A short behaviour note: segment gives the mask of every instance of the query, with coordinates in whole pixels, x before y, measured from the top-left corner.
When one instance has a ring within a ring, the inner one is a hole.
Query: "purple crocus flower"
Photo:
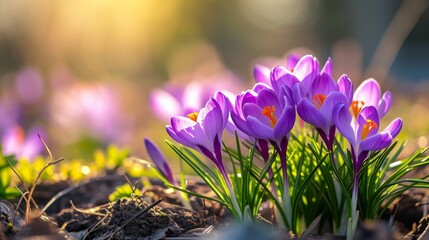
[[[379,130],[380,118],[376,107],[372,106],[364,107],[359,113],[355,119],[354,119],[346,106],[339,104],[334,111],[334,121],[337,128],[342,135],[347,139],[351,146],[355,169],[358,171],[367,157],[370,151],[380,150],[390,145],[392,141],[399,133],[402,127],[402,119],[398,118],[392,121],[387,128],[382,131],[378,132]]]
[[[363,164],[370,152],[383,149],[391,145],[392,141],[399,133],[402,127],[402,119],[398,118],[392,121],[383,131],[379,131],[380,118],[376,107],[372,106],[364,107],[358,114],[355,119],[345,105],[339,104],[334,111],[334,121],[337,128],[342,135],[347,139],[351,146],[354,174],[354,180],[352,196],[352,213],[354,214],[357,206],[358,188],[358,178],[357,176]]]
[[[144,142],[145,146],[148,153],[152,161],[155,165],[156,167],[166,180],[170,183],[175,186],[178,186],[178,182],[174,179],[173,174],[169,165],[167,161],[164,156],[155,144],[151,141],[145,137]]]
[[[171,118],[171,124],[166,127],[168,134],[176,141],[188,147],[198,150],[214,162],[226,179],[228,179],[227,174],[222,161],[221,150],[221,143],[222,133],[225,128],[228,121],[229,111],[229,103],[225,96],[220,92],[216,92],[214,99],[213,96],[199,112],[190,113],[187,117],[177,116]]]
[[[283,195],[281,199],[285,205],[287,219],[290,223],[291,217],[290,212],[291,208],[290,203],[289,189],[287,169],[287,158],[286,153],[290,132],[295,122],[296,117],[295,108],[291,99],[291,91],[287,88],[283,88],[280,95],[277,95],[275,91],[267,87],[265,88],[259,88],[258,92],[254,91],[248,91],[242,94],[236,107],[241,105],[241,112],[240,109],[231,112],[232,119],[239,129],[253,137],[259,140],[263,140],[260,145],[263,157],[265,158],[264,153],[267,153],[268,148],[267,141],[271,143],[279,154],[281,162],[283,177]]]
[[[204,108],[203,108],[198,112],[191,113],[186,117],[181,116],[171,117],[171,124],[166,127],[168,134],[176,141],[188,147],[195,149],[199,151],[213,161],[216,165],[221,174],[224,179],[229,191],[233,207],[237,214],[242,217],[242,212],[236,198],[232,183],[223,164],[221,142],[223,130],[225,129],[228,122],[230,107],[230,102],[224,94],[220,92],[216,92],[213,97],[209,99]]]
[[[311,87],[308,94],[309,98],[300,96],[301,92],[300,85],[297,85],[294,89],[296,93],[294,95],[301,99],[297,105],[297,111],[302,120],[314,126],[324,141],[329,151],[332,151],[335,134],[335,125],[332,117],[334,109],[337,104],[349,105],[351,101],[353,93],[353,86],[351,80],[345,75],[341,76],[337,83],[335,83],[329,74],[322,71],[321,75],[317,78],[316,78]]]
[[[356,90],[353,97],[353,101],[351,107],[354,117],[357,117],[361,109],[362,109],[366,106],[373,106],[377,109],[379,117],[382,118],[389,110],[391,106],[391,95],[390,91],[386,91],[381,97],[381,90],[380,86],[376,80],[372,78],[370,78],[361,83],[359,87]]]
[[[4,155],[15,155],[16,158],[19,159],[23,158],[28,160],[32,160],[39,155],[43,151],[44,147],[38,135],[44,135],[44,131],[40,128],[31,128],[26,136],[22,127],[18,125],[13,126],[9,127],[3,135],[1,141],[2,150]]]

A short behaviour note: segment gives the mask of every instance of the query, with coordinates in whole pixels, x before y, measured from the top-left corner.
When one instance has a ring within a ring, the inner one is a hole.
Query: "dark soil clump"
[[[174,211],[173,208],[162,208],[158,206],[151,207],[139,197],[127,198],[119,199],[106,209],[107,211],[106,217],[102,219],[99,225],[92,229],[88,235],[88,239],[107,239],[111,237],[114,239],[135,239],[155,235],[176,236],[196,227],[202,226],[202,221],[196,213],[181,208],[180,212],[177,212],[177,207]]]

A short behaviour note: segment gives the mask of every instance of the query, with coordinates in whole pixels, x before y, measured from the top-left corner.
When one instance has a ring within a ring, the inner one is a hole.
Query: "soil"
[[[293,234],[285,232],[266,223],[258,224],[258,227],[250,226],[234,226],[232,217],[225,208],[218,203],[194,197],[190,198],[193,211],[187,209],[180,206],[180,202],[176,195],[163,188],[161,182],[153,181],[151,186],[143,187],[141,195],[109,202],[108,197],[114,190],[118,186],[126,183],[125,177],[113,174],[93,179],[80,184],[72,186],[66,182],[51,184],[44,184],[37,186],[34,198],[41,208],[47,204],[51,199],[55,199],[54,203],[47,208],[46,214],[41,217],[35,217],[25,225],[19,215],[15,216],[15,210],[12,204],[0,199],[0,239],[30,239],[35,236],[43,236],[47,239],[188,239],[232,239],[231,235],[235,239],[298,239]],[[375,222],[364,222],[359,224],[355,239],[429,239],[428,227],[429,215],[423,218],[425,193],[421,192],[407,192],[386,215],[385,219]],[[205,185],[197,182],[189,182],[190,190],[205,195],[214,197],[214,193]],[[309,234],[302,239],[324,239],[328,240],[339,239],[346,239],[342,236],[335,236],[331,234],[325,234],[321,236]],[[262,214],[265,219],[269,219],[273,216],[268,208],[269,204],[263,203],[263,208]],[[394,230],[387,227],[389,219],[394,214]],[[234,233],[229,233],[227,229],[234,229]]]

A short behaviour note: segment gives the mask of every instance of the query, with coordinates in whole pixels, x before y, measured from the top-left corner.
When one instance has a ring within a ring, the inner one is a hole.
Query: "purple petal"
[[[336,127],[339,131],[349,142],[352,146],[354,148],[356,148],[357,141],[353,126],[352,127],[353,121],[352,123],[353,119],[347,107],[344,105],[338,104],[334,109],[333,119]]]
[[[338,87],[338,90],[343,93],[344,93],[347,99],[347,106],[350,106],[353,99],[353,85],[352,81],[348,78],[348,76],[344,74],[339,79],[337,83]]]
[[[394,120],[381,132],[389,132],[391,134],[392,138],[392,139],[396,137],[398,135],[402,128],[402,119],[398,118]]]
[[[363,101],[366,105],[377,106],[381,96],[381,91],[380,86],[377,81],[371,78],[370,78],[361,83],[361,84],[356,90],[354,94],[353,100],[358,101]]]
[[[331,76],[326,74],[322,74],[315,79],[311,88],[310,95],[311,96],[313,96],[317,94],[322,94],[326,96],[330,93],[334,91],[338,91],[338,89],[337,85],[334,81]]]
[[[309,123],[317,128],[322,128],[325,132],[329,130],[328,127],[329,127],[325,117],[320,111],[314,104],[309,102],[308,99],[304,98],[298,103],[297,108],[298,115],[306,122]]]
[[[246,103],[243,108],[243,114],[247,120],[247,117],[251,116],[257,119],[258,119],[258,121],[268,126],[270,126],[270,122],[268,118],[267,117],[262,115],[262,109],[259,105],[251,103]]]
[[[184,107],[189,108],[193,108],[198,109],[202,107],[203,103],[205,103],[213,92],[210,93],[205,91],[207,88],[204,87],[202,83],[195,81],[193,81],[186,85],[186,88],[184,89],[182,103]]]
[[[291,53],[292,54],[288,54],[288,57],[287,55],[286,60],[285,67],[290,70],[293,70],[300,59],[301,57],[299,55]]]
[[[187,138],[183,138],[182,135],[178,135],[176,131],[169,125],[166,128],[166,130],[170,137],[174,140],[180,144],[184,145],[191,148],[195,148],[196,146],[195,142],[193,141],[191,141]]]
[[[254,67],[253,73],[254,75],[255,81],[258,82],[264,83],[270,85],[271,83],[270,78],[271,70],[268,68],[264,66],[257,64]]]
[[[248,127],[254,137],[260,139],[266,139],[275,141],[276,140],[274,137],[274,129],[270,127],[264,123],[261,122],[256,118],[252,116],[250,116],[246,119],[247,125]]]
[[[303,85],[303,88],[304,92],[308,92],[315,78],[319,73],[319,64],[318,60],[314,57],[310,55],[305,55],[307,56],[302,57],[296,66],[293,73]]]
[[[335,107],[339,104],[341,104],[346,105],[347,103],[346,97],[343,93],[337,92],[331,92],[326,98],[320,110],[321,114],[323,115],[326,120],[328,125],[330,125],[326,127],[332,127],[330,126],[334,125],[332,118],[333,112]]]
[[[283,112],[278,120],[277,124],[275,125],[274,132],[274,137],[279,141],[286,136],[290,132],[294,125],[296,118],[295,108],[293,107],[288,106],[284,108]]]
[[[333,68],[332,59],[329,57],[326,62],[324,66],[321,71],[321,74],[329,74],[327,75],[332,76],[333,72]]]
[[[368,120],[373,121],[376,125],[376,127],[371,130],[368,134],[367,137],[368,137],[378,132],[380,124],[380,121],[377,110],[374,106],[365,106],[361,111],[357,117],[356,122],[357,120],[358,127],[357,136],[361,136],[363,128],[368,122]]]
[[[213,99],[211,99],[211,102],[216,106],[208,112],[204,119],[203,119],[201,123],[208,141],[212,141],[215,139],[216,135],[220,135],[224,129],[226,125],[227,119],[224,120],[224,117],[221,109],[218,103]]]
[[[271,89],[271,85],[270,84],[260,83],[256,83],[252,89],[251,91],[255,93],[255,94],[258,93],[264,89]]]
[[[250,133],[250,132],[247,126],[246,121],[239,116],[234,112],[231,112],[231,116],[232,120],[237,128],[243,132],[249,135]]]
[[[279,93],[283,87],[289,87],[291,90],[295,84],[300,83],[300,82],[295,75],[289,72],[287,72],[283,74],[283,75],[276,78],[272,78],[271,80],[271,84],[275,92]]]
[[[386,115],[389,110],[390,110],[392,98],[390,91],[386,91],[383,95],[381,100],[380,101],[378,106],[377,109],[379,113],[380,118],[381,118]]]
[[[365,151],[371,151],[380,150],[389,146],[392,142],[392,137],[390,133],[391,132],[382,132],[375,134],[367,138],[360,143],[359,150],[360,152]]]
[[[166,121],[168,121],[172,116],[176,116],[184,114],[181,106],[177,99],[174,96],[167,92],[163,90],[159,89],[152,90],[149,96],[149,102],[152,112],[160,118]]]
[[[258,95],[257,100],[257,104],[262,108],[266,107],[267,106],[273,106],[277,109],[279,109],[281,108],[280,103],[277,96],[273,91],[269,89],[264,89],[266,90],[262,90]],[[280,115],[279,113],[278,115]],[[277,114],[277,111],[276,112]]]

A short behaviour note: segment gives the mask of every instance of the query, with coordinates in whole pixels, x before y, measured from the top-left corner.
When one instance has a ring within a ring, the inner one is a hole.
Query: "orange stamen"
[[[372,130],[378,128],[377,122],[376,124],[374,121],[367,119],[366,122],[363,127],[361,136],[361,140],[365,139]]]
[[[356,118],[362,109],[364,107],[365,103],[364,101],[352,101],[351,106],[352,111],[355,118]]]
[[[276,110],[274,105],[272,106],[267,106],[263,108],[261,114],[269,118],[271,127],[273,127],[273,129],[277,122],[277,119],[274,114],[275,110]]]
[[[313,104],[319,109],[321,108],[323,104],[326,99],[326,96],[322,94],[317,94],[313,96]]]
[[[189,114],[188,113],[187,117],[195,122],[197,121],[198,113],[199,112],[194,112]]]

